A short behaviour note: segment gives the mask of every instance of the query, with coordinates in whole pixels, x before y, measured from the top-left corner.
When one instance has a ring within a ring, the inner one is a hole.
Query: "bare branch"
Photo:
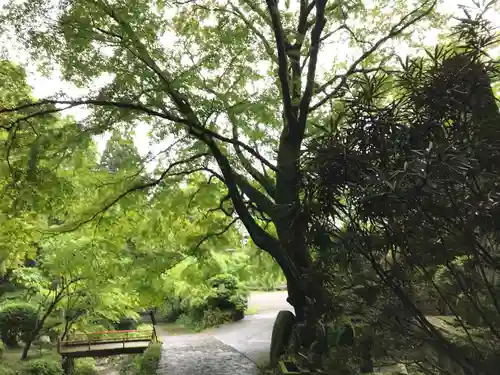
[[[394,26],[393,26],[388,34],[380,39],[369,49],[362,54],[350,67],[341,79],[341,82],[328,94],[321,100],[310,108],[310,112],[316,110],[329,100],[337,96],[339,92],[343,89],[349,76],[353,74],[352,72],[356,70],[359,64],[361,63],[375,52],[377,51],[379,47],[387,41],[397,36],[432,12],[436,4],[436,0],[432,0],[428,8],[421,12],[428,4],[428,1],[405,16]],[[415,15],[415,16],[406,22],[406,20]]]

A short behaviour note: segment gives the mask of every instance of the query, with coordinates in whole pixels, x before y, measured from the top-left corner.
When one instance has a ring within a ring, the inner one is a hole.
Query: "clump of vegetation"
[[[139,357],[136,363],[136,371],[134,375],[155,375],[157,370],[160,359],[161,353],[161,343],[153,343],[144,353],[143,355]]]
[[[28,303],[20,301],[11,301],[13,302],[8,302],[0,306],[0,332],[3,343],[8,347],[17,347],[19,339],[26,341],[29,335],[30,335],[34,328],[38,319],[36,307]]]
[[[96,362],[94,359],[90,358],[81,358],[83,359],[79,359],[75,360],[75,365],[73,373],[75,375],[97,375],[100,373],[99,372],[96,367]]]
[[[30,360],[23,364],[19,371],[23,375],[65,375],[61,366],[61,362],[51,358],[41,358]]]
[[[227,311],[231,313],[231,316],[234,321],[242,319],[248,304],[247,303],[248,293],[235,276],[228,274],[220,274],[211,278],[208,282],[211,287],[211,292],[207,297],[207,304],[210,309],[218,309],[222,311]]]
[[[5,367],[4,365],[0,363],[0,375],[17,375],[15,371],[13,369]]]

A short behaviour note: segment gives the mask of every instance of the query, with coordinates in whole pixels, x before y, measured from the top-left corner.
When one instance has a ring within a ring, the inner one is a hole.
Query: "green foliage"
[[[50,358],[43,358],[31,360],[23,364],[20,370],[20,375],[64,375],[63,369],[62,369],[60,361]]]
[[[136,370],[134,375],[155,375],[157,370],[160,359],[161,353],[161,343],[153,343],[144,353],[143,355],[139,357],[136,363]]]
[[[121,318],[120,320],[115,326],[117,330],[132,330],[137,329],[137,320],[133,318],[127,318]]]
[[[23,302],[8,302],[0,307],[0,330],[3,342],[8,346],[16,346],[18,338],[25,340],[30,335],[34,328],[38,318],[37,309],[31,304]]]
[[[211,287],[211,292],[207,299],[208,306],[211,308],[217,308],[221,310],[244,311],[247,307],[247,292],[235,276],[228,274],[220,274],[211,278],[208,282]]]
[[[1,342],[0,340],[0,359],[1,359],[4,353],[5,349],[5,345],[2,340]]]
[[[141,166],[142,161],[134,144],[132,137],[122,135],[115,131],[107,143],[100,162],[101,166],[102,166],[112,173],[137,170]]]
[[[75,368],[73,374],[76,375],[97,375],[100,373],[99,372],[96,367],[96,363],[95,359],[91,358],[82,358],[80,359],[76,359],[75,362]]]
[[[217,307],[213,308],[203,311],[203,316],[199,325],[201,328],[216,327],[223,324],[228,323],[234,320],[235,311],[223,310]],[[237,310],[240,311],[242,310]]]
[[[214,325],[218,325],[228,321],[242,319],[247,305],[247,299],[248,293],[246,289],[236,276],[229,274],[216,274],[207,278],[207,264],[202,264],[191,262],[181,264],[172,271],[172,278],[167,298],[164,304],[162,313],[175,319],[179,323],[196,330],[203,329]]]
[[[15,370],[12,369],[5,366],[4,364],[0,363],[0,375],[19,375],[17,374],[16,374]]]

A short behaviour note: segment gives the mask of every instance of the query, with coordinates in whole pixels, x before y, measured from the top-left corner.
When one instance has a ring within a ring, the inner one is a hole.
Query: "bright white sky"
[[[57,76],[53,76],[49,78],[42,76],[35,71],[28,71],[28,82],[33,88],[35,97],[42,98],[53,94],[60,91],[64,91],[72,96],[77,96],[86,94],[86,90],[80,90],[68,83],[63,81]],[[149,152],[155,154],[165,147],[165,145],[150,145],[148,134],[148,128],[144,126],[139,126],[136,131],[135,139],[138,150],[143,157]],[[348,48],[344,42],[337,42],[334,48],[330,48],[320,57],[325,61],[332,62],[335,57],[339,60],[339,52],[343,50],[347,61],[358,57],[360,52]],[[464,5],[468,6],[472,5],[472,0],[445,0],[437,9],[451,15],[462,16],[463,13],[459,10],[459,5]],[[437,42],[438,30],[428,29],[421,37],[426,45],[433,45]],[[403,56],[411,52],[408,46],[400,45],[397,49],[399,55]],[[86,114],[85,110],[77,109],[70,113],[78,119],[82,119]],[[101,153],[104,148],[108,137],[106,136],[96,140],[98,144],[98,148]],[[497,26],[500,26],[500,15],[496,14],[489,17]],[[0,0],[0,6],[4,4],[10,0]],[[19,60],[21,55],[17,54]],[[391,8],[388,8],[389,14]]]

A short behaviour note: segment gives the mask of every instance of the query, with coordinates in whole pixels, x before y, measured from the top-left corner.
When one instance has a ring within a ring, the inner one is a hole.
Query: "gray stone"
[[[46,335],[42,336],[41,335],[38,341],[45,343],[51,343],[50,337]]]
[[[270,361],[271,365],[275,365],[278,361],[280,356],[283,355],[289,343],[293,328],[296,322],[295,315],[291,311],[285,310],[281,310],[278,314],[275,321],[272,332],[271,344],[270,353]]]

